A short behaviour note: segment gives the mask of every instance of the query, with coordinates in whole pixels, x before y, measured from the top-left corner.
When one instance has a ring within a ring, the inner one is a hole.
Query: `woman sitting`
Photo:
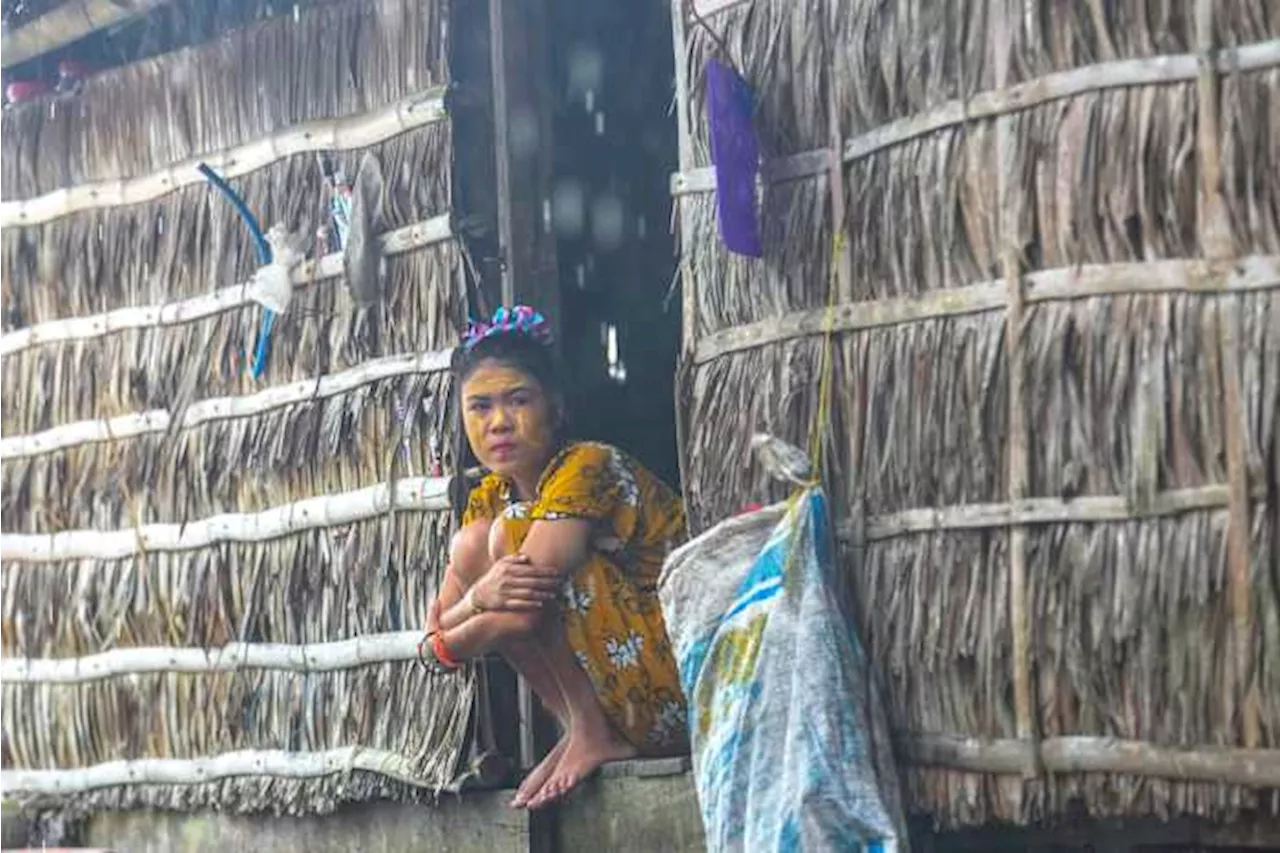
[[[684,516],[678,497],[645,469],[609,445],[564,440],[564,404],[552,362],[549,332],[542,317],[524,306],[508,311],[500,308],[491,324],[472,325],[453,365],[466,437],[475,456],[489,472],[470,495],[439,595],[428,612],[428,645],[443,666],[497,651],[521,674],[564,730],[561,740],[523,782],[511,804],[535,809],[562,797],[602,763],[634,756],[677,753],[687,749],[686,708],[656,593],[656,583],[665,556],[684,534]]]

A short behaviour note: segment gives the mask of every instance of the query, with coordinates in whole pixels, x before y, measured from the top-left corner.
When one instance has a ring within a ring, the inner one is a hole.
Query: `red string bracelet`
[[[432,651],[439,663],[445,668],[451,670],[456,670],[461,666],[461,662],[453,657],[444,641],[443,631],[437,631],[429,635]]]

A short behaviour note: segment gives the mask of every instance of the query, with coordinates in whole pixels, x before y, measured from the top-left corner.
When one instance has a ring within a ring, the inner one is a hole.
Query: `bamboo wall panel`
[[[470,673],[437,677],[414,665],[407,637],[420,629],[447,555],[452,523],[447,493],[456,433],[447,360],[465,316],[464,251],[451,230],[452,128],[438,108],[447,79],[448,3],[354,0],[312,5],[221,38],[93,77],[80,96],[5,111],[3,165],[6,212],[33,198],[81,200],[66,207],[42,201],[40,220],[3,231],[3,444],[0,645],[4,658],[5,796],[27,806],[70,811],[144,807],[312,813],[370,797],[423,800],[458,783],[475,689]],[[266,227],[278,222],[306,236],[329,224],[329,195],[319,153],[352,178],[365,154],[378,156],[387,185],[376,211],[387,254],[382,300],[360,307],[347,290],[340,257],[311,244],[288,312],[276,318],[264,374],[249,372],[263,313],[239,293],[258,265],[246,230],[224,198],[174,166],[202,159],[225,165],[234,187]],[[427,120],[390,121],[426,92],[435,106]],[[100,189],[113,180],[150,192],[116,205]],[[271,156],[229,165],[217,158],[257,151]]]
[[[846,287],[834,312],[836,385],[823,471],[840,520],[842,564],[902,740],[910,807],[945,826],[1034,821],[1084,812],[1096,816],[1202,816],[1227,821],[1249,813],[1280,814],[1280,797],[1264,772],[1280,763],[1280,605],[1273,569],[1280,557],[1280,267],[1280,127],[1280,17],[1274,4],[926,2],[705,2],[676,46],[689,116],[673,191],[680,225],[686,333],[682,462],[693,524],[701,529],[751,501],[781,496],[750,463],[749,436],[763,430],[804,447],[815,413],[828,286]],[[731,59],[755,89],[766,160],[761,188],[763,260],[730,256],[719,242],[701,71],[710,55]],[[850,251],[847,285],[831,264],[837,233]],[[828,163],[840,151],[842,192],[832,192]]]

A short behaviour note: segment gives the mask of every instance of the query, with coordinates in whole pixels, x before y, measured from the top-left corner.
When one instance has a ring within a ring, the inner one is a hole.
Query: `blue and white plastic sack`
[[[904,851],[908,849],[897,778],[885,720],[857,631],[833,592],[834,570],[826,497],[820,488],[803,489],[794,501],[727,520],[674,552],[665,567],[658,592],[688,701],[695,781],[709,851],[787,851]]]

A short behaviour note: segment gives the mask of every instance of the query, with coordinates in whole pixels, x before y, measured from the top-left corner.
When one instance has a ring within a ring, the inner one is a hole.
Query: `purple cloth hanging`
[[[729,251],[756,258],[763,256],[756,204],[756,181],[759,170],[759,143],[753,124],[754,98],[750,85],[730,67],[714,58],[707,65],[707,94],[711,149],[717,184],[717,209],[722,239]]]

